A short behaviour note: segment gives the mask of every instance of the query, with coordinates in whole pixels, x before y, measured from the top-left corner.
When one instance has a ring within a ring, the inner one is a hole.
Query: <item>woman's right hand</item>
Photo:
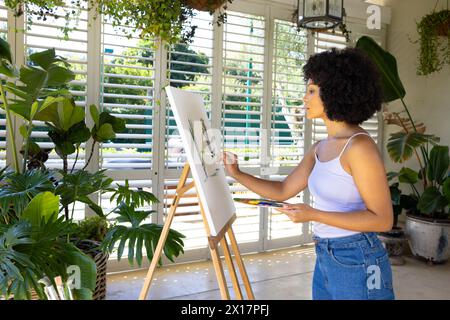
[[[240,171],[239,169],[238,162],[238,158],[236,154],[230,152],[224,151],[223,154],[223,161],[227,174],[234,178],[238,175]]]

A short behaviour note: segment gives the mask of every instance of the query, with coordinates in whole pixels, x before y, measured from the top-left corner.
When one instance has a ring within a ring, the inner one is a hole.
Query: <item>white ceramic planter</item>
[[[407,215],[405,231],[409,240],[411,250],[414,255],[424,258],[433,263],[442,263],[450,258],[450,223],[442,222],[428,221],[415,217]]]

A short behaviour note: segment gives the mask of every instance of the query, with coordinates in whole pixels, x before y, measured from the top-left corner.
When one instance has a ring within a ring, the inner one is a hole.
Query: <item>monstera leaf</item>
[[[130,188],[128,179],[125,180],[125,185],[121,185],[117,184],[113,194],[111,195],[110,200],[112,202],[117,198],[117,203],[123,202],[130,206],[133,202],[136,207],[140,207],[146,204],[156,203],[160,201],[150,192],[142,190],[134,190]]]
[[[367,36],[360,37],[356,44],[356,48],[358,48],[365,52],[369,57],[377,66],[382,78],[383,101],[387,103],[404,97],[406,93],[398,73],[397,63],[394,56],[382,48],[371,38]]]
[[[151,262],[154,252],[162,230],[163,226],[151,223],[146,225],[142,223],[153,211],[136,211],[133,204],[129,205],[122,202],[114,212],[118,215],[117,221],[123,223],[128,223],[132,226],[128,227],[123,225],[116,225],[110,228],[102,244],[102,248],[106,251],[111,252],[115,249],[115,244],[119,242],[117,253],[118,260],[120,260],[123,254],[125,248],[125,244],[128,243],[128,261],[133,266],[135,258],[140,267],[142,263],[143,253],[143,247],[145,246],[147,257]],[[173,262],[175,257],[184,252],[183,247],[184,244],[182,240],[185,236],[170,228],[164,248],[164,253],[169,260]]]
[[[433,144],[438,143],[440,139],[433,135],[424,134],[416,132],[412,132],[408,133],[404,132],[392,133],[388,141],[387,148],[389,154],[391,159],[395,162],[403,162],[411,158],[415,149],[424,145],[428,142]]]
[[[99,216],[104,216],[103,212],[100,206],[93,202],[88,196],[96,192],[103,192],[110,189],[108,189],[113,180],[104,174],[105,170],[101,170],[94,173],[91,173],[84,170],[80,170],[73,173],[65,173],[64,171],[60,171],[63,177],[55,192],[56,194],[61,196],[61,203],[64,207],[77,201],[85,203]]]

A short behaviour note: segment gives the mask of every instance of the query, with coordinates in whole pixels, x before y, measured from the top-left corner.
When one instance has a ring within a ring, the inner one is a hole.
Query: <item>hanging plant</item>
[[[183,3],[187,6],[200,11],[206,11],[213,15],[216,10],[219,10],[217,18],[215,21],[219,26],[224,23],[226,23],[227,16],[226,12],[229,3],[231,4],[233,0],[183,0]]]
[[[200,11],[204,11],[213,12],[227,2],[227,0],[183,0],[183,3],[190,7]]]
[[[419,63],[417,69],[417,74],[422,75],[427,75],[441,70],[445,64],[450,65],[450,10],[447,9],[436,12],[433,9],[433,12],[423,17],[419,23],[417,23],[417,29],[420,37],[419,41],[420,47]]]
[[[196,26],[191,23],[195,14],[194,10],[206,11],[213,15],[217,9],[219,13],[214,22],[220,25],[226,22],[226,14],[227,4],[233,0],[132,0],[125,1],[119,0],[5,0],[5,5],[15,12],[15,16],[20,16],[26,11],[28,31],[35,20],[47,21],[50,17],[57,19],[63,17],[66,23],[61,29],[66,39],[68,35],[76,26],[82,10],[94,10],[94,18],[102,15],[125,35],[131,38],[137,31],[142,39],[151,39],[158,38],[170,44],[181,42],[190,43],[195,34]],[[75,26],[70,27],[74,22]]]
[[[64,26],[60,27],[65,39],[67,40],[70,32],[76,28],[70,26],[71,22],[75,21],[75,26],[77,23],[81,13],[84,0],[73,0],[69,1],[59,0],[5,0],[5,6],[13,11],[15,17],[18,17],[22,15],[26,12],[27,26],[27,30],[30,30],[34,21],[46,21],[50,18],[57,19],[64,18]]]

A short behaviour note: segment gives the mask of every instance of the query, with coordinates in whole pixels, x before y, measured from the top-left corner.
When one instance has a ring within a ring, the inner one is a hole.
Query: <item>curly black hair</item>
[[[330,120],[335,121],[344,122],[358,125],[372,117],[376,111],[380,111],[382,104],[382,95],[381,78],[377,68],[373,62],[361,50],[354,48],[350,48],[340,49],[334,48],[311,56],[303,68],[305,82],[311,79],[314,84],[319,86],[320,90],[320,96],[323,102],[326,115]]]

